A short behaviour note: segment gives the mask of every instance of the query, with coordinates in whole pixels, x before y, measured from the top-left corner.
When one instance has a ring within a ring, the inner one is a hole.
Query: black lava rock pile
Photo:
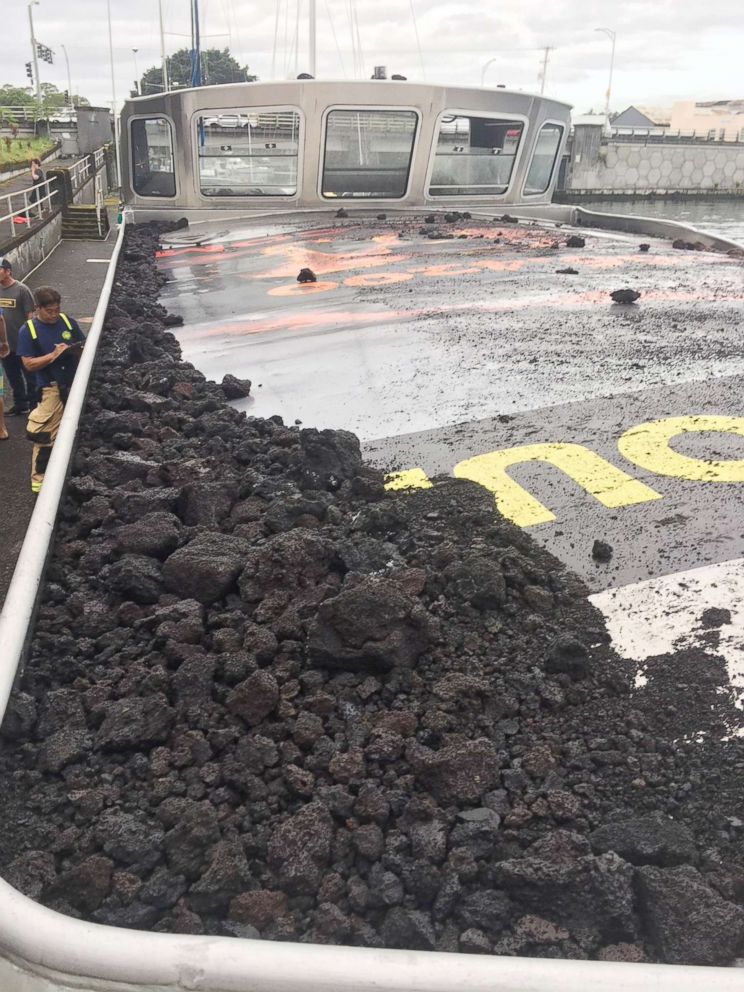
[[[131,232],[109,312],[26,672],[2,726],[0,863],[5,877],[33,898],[73,916],[134,928],[374,946],[579,958],[730,964],[744,941],[744,878],[739,778],[744,767],[738,743],[718,744],[735,711],[720,691],[722,665],[693,653],[649,662],[646,689],[633,692],[634,669],[611,652],[603,623],[581,584],[523,533],[496,515],[488,493],[455,479],[413,493],[386,493],[379,473],[364,464],[353,434],[286,427],[279,418],[251,419],[227,405],[224,390],[184,363],[157,298],[160,281],[153,259],[159,232],[147,225]],[[706,626],[712,644],[726,616],[708,616]]]

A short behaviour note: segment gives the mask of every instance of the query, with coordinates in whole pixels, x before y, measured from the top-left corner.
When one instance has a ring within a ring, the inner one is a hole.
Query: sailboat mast
[[[317,36],[316,32],[317,24],[316,0],[309,0],[309,72],[314,78],[316,75],[317,51]]]

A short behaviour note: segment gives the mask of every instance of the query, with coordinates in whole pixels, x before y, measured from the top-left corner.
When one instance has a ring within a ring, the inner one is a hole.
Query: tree
[[[240,65],[230,53],[228,48],[203,50],[201,53],[202,85],[216,85],[228,83],[256,81],[257,76],[249,74],[249,67]],[[191,49],[183,48],[168,57],[168,74],[171,88],[191,87]],[[139,84],[141,96],[151,95],[163,91],[162,68],[154,65],[143,74]]]
[[[14,86],[10,84],[5,84],[0,87],[0,106],[6,107],[17,106],[32,106],[35,102],[35,97],[24,88]]]

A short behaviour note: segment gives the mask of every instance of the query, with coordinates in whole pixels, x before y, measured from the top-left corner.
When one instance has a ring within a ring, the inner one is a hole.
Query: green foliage
[[[11,163],[21,165],[29,163],[32,158],[40,157],[53,147],[53,142],[47,138],[27,138],[5,138],[0,148],[0,164]]]
[[[253,81],[258,77],[249,73],[249,67],[240,65],[230,54],[229,49],[204,49],[201,54],[202,78],[203,85],[215,85],[238,82]],[[168,70],[169,80],[171,88],[191,87],[191,51],[184,47],[168,57]],[[140,92],[144,96],[162,92],[163,88],[162,70],[160,66],[153,66],[144,73],[140,81]]]
[[[5,84],[0,87],[0,106],[32,106],[35,102],[35,97],[24,88],[14,86],[10,84]]]

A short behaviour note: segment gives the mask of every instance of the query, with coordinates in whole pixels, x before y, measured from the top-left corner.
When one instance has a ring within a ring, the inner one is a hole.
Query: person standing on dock
[[[18,334],[25,321],[33,317],[34,303],[31,292],[26,285],[13,278],[11,261],[5,259],[0,262],[0,307],[4,312],[9,351],[2,359],[3,368],[13,392],[14,404],[7,412],[11,415],[20,415],[28,413],[33,396],[34,385],[33,376],[26,375],[20,358],[17,353]]]
[[[0,441],[8,440],[9,435],[5,425],[4,414],[4,376],[2,371],[0,371]],[[6,357],[9,351],[7,340],[6,327],[2,309],[0,307],[0,358]]]
[[[76,372],[81,349],[85,339],[77,322],[61,312],[61,297],[58,291],[50,287],[40,287],[35,294],[37,317],[28,319],[19,334],[18,351],[26,371],[35,375],[39,398],[38,404],[30,414],[27,425],[27,438],[34,443],[31,473],[31,487],[34,494],[39,492],[63,415],[65,403]]]

